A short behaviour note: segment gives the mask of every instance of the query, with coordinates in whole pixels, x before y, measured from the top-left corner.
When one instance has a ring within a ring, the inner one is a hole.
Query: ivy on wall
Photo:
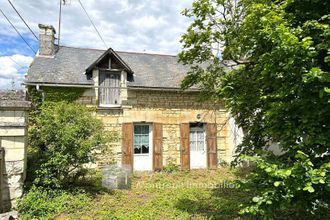
[[[44,93],[44,101],[50,101],[57,102],[61,101],[68,102],[73,102],[82,96],[82,95],[86,89],[87,88],[82,88],[62,87],[43,87],[41,91],[37,91],[35,87],[29,87],[29,98],[35,105],[37,101],[38,102],[42,102],[42,92]]]
[[[54,87],[42,87],[42,89],[38,91],[35,86],[32,86],[28,87],[28,97],[29,101],[31,101],[33,105],[33,108],[31,112],[30,110],[29,117],[29,126],[33,125],[35,121],[35,117],[40,113],[40,108],[43,102],[47,101],[48,102],[65,102],[70,103],[75,102],[78,98],[82,96],[86,88]]]

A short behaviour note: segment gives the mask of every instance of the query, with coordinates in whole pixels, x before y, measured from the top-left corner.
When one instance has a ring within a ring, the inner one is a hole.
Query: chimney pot
[[[39,55],[46,56],[53,56],[55,53],[55,32],[56,34],[55,28],[51,25],[49,25],[39,24]]]

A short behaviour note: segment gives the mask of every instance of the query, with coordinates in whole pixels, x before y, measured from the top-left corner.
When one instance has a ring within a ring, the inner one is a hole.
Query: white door
[[[134,170],[141,171],[151,171],[152,169],[152,161],[153,163],[152,156],[152,126],[147,124],[135,124],[134,127],[134,161],[133,166]]]
[[[206,144],[205,131],[203,127],[191,127],[190,130],[190,169],[206,168],[207,166],[207,161]]]

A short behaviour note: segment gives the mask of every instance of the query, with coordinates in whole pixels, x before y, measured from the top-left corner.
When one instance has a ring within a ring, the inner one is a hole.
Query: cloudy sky
[[[170,54],[177,54],[181,47],[179,42],[180,36],[186,29],[189,23],[188,19],[184,17],[179,13],[185,8],[190,7],[192,0],[80,0],[82,2],[108,46],[116,50]],[[14,79],[16,88],[20,88],[21,83],[24,78],[24,74],[32,61],[34,54],[5,19],[0,13],[0,89],[12,88],[12,82]],[[62,7],[61,44],[70,46],[105,49],[104,45],[94,30],[79,4],[78,0],[68,0],[69,4]],[[10,0],[35,33],[38,34],[38,24],[52,24],[57,30],[58,24],[59,0]],[[34,50],[38,51],[38,43],[15,12],[11,7],[7,0],[0,0],[0,8],[14,24],[23,36],[33,48]]]

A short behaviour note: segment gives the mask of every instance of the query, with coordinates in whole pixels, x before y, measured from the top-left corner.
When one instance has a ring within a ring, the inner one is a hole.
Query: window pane
[[[195,140],[194,136],[195,137],[194,133],[195,134],[194,132],[190,132],[190,141],[194,141]]]
[[[134,133],[136,134],[140,134],[141,132],[141,126],[137,125],[135,125],[134,128]]]
[[[147,126],[143,126],[142,128],[142,132],[140,133],[144,134],[148,134],[149,132],[149,126],[145,125]]]
[[[139,140],[137,135],[134,135],[134,145],[138,145],[139,144]]]
[[[149,153],[149,145],[142,145],[142,153]]]
[[[134,148],[134,153],[136,154],[140,154],[141,152],[141,146],[139,145],[135,145]]]
[[[202,141],[198,141],[197,144],[197,148],[199,151],[203,151],[204,149],[204,142]]]
[[[197,137],[198,141],[203,141],[204,139],[204,132],[202,131],[198,131],[197,133]]]
[[[141,138],[141,143],[144,144],[148,144],[149,142],[149,136],[147,135],[142,135]]]
[[[196,135],[195,131],[191,131],[190,134],[190,149],[191,151],[195,151],[196,149],[196,138],[195,133]]]

